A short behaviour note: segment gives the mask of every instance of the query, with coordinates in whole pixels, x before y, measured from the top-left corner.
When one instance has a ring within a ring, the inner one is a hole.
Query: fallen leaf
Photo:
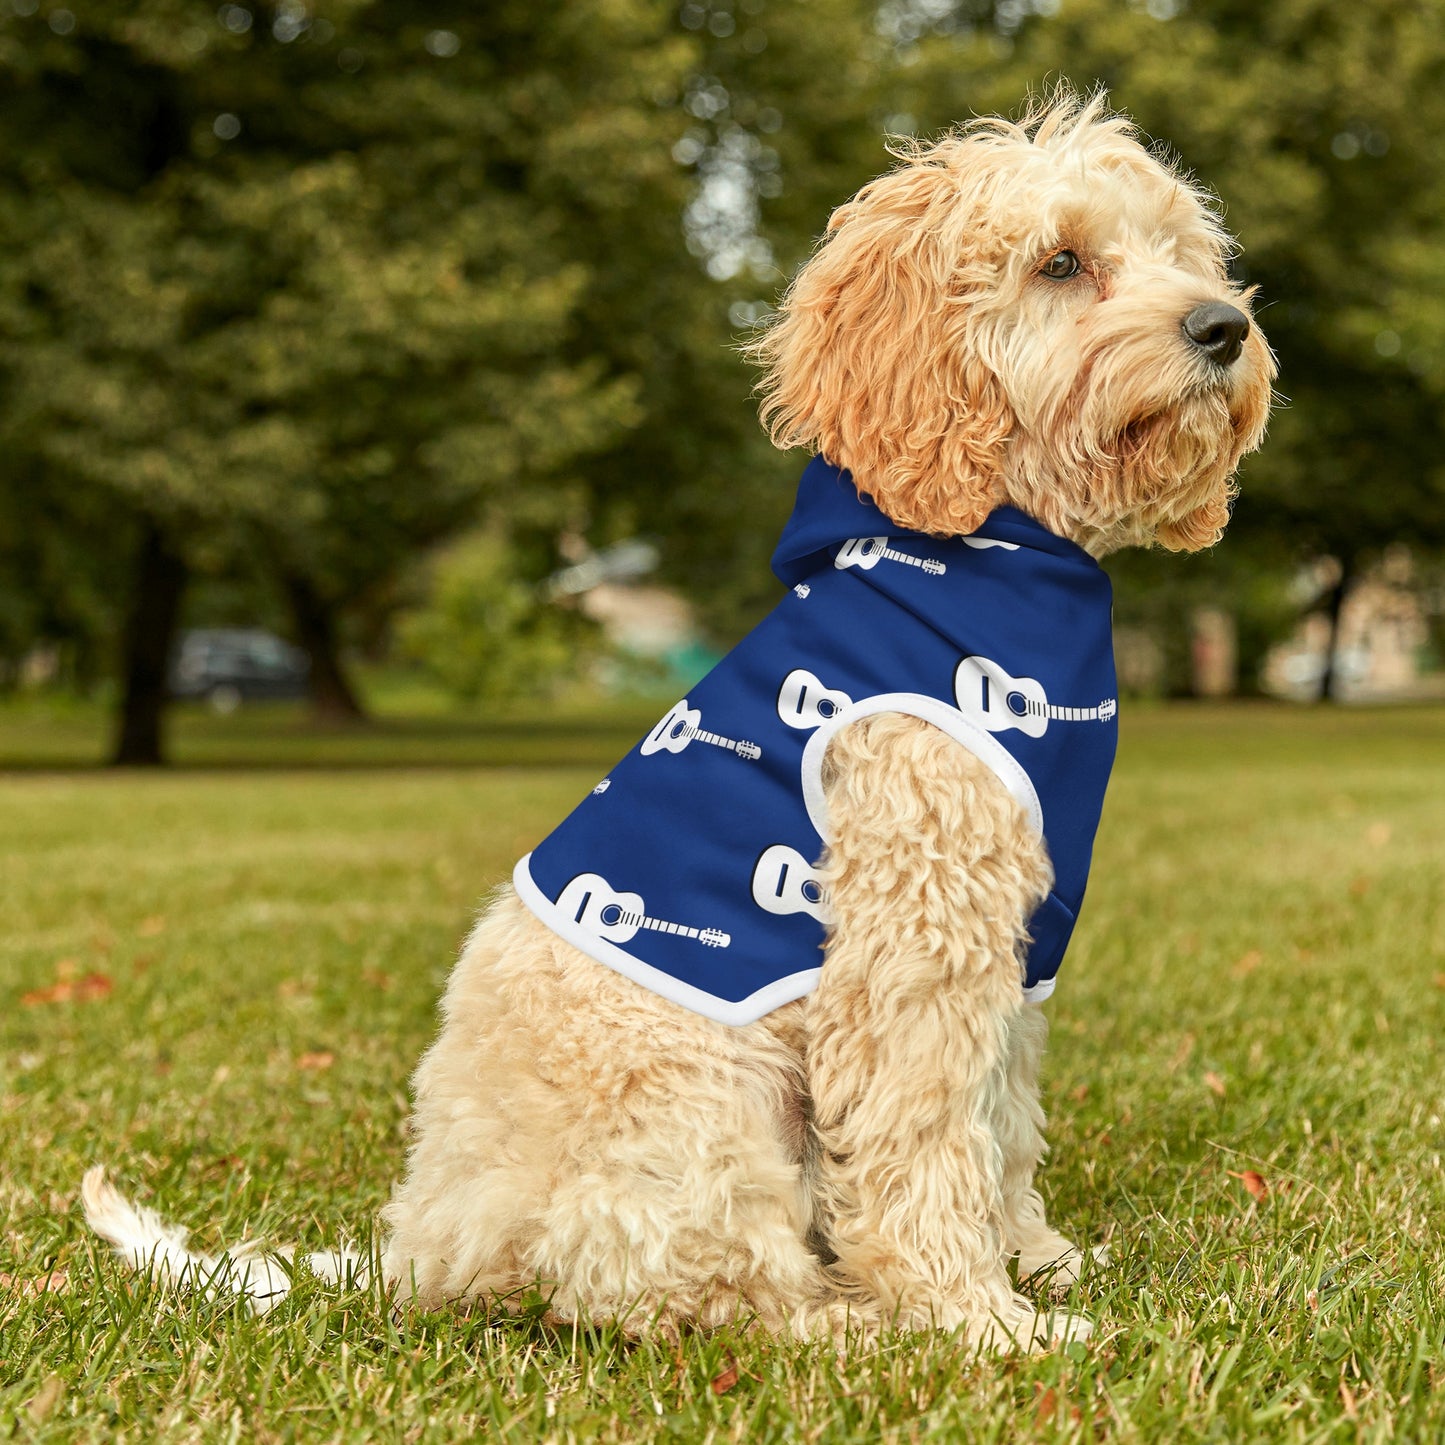
[[[51,1374],[28,1403],[27,1411],[33,1423],[40,1423],[48,1418],[64,1394],[64,1382],[58,1374]]]
[[[91,973],[82,978],[63,978],[48,987],[27,992],[20,997],[22,1006],[31,1007],[45,1004],[75,1001],[91,1001],[108,996],[113,990],[113,983],[109,976],[98,973]]]
[[[158,915],[144,918],[137,927],[137,934],[142,937],[156,937],[165,931],[166,925],[166,920],[163,916]]]
[[[736,1360],[730,1356],[728,1366],[711,1380],[711,1389],[714,1394],[719,1396],[726,1393],[737,1385],[739,1377],[739,1372]]]
[[[1361,875],[1354,878],[1349,885],[1348,891],[1352,897],[1359,899],[1367,895],[1372,885],[1372,880],[1365,876]]]
[[[73,985],[67,981],[62,981],[48,987],[29,991],[21,995],[20,1004],[25,1007],[31,1007],[43,1004],[67,1001],[73,994]]]
[[[1241,956],[1233,966],[1232,972],[1235,977],[1243,977],[1247,976],[1260,966],[1263,961],[1263,953],[1257,949],[1251,949]]]
[[[1081,1103],[1087,1099],[1089,1091],[1089,1085],[1086,1083],[1082,1083],[1071,1091],[1069,1097],[1076,1102]]]
[[[41,1276],[25,1277],[0,1271],[0,1290],[13,1289],[23,1297],[32,1298],[47,1294],[59,1294],[69,1291],[68,1271],[62,1268]]]
[[[1213,1071],[1207,1071],[1203,1077],[1203,1081],[1207,1087],[1219,1097],[1224,1098],[1226,1094],[1226,1085],[1224,1079],[1217,1073]]]
[[[302,1054],[295,1060],[295,1067],[300,1070],[321,1071],[328,1069],[334,1064],[335,1059],[333,1053],[329,1051],[315,1051]]]
[[[1445,989],[1445,972],[1437,972],[1433,978],[1433,983],[1436,988]]]
[[[1041,1390],[1037,1397],[1035,1413],[1035,1424],[1040,1427],[1052,1424],[1055,1420],[1057,1409],[1057,1394],[1053,1388],[1049,1387]]]
[[[1190,1058],[1195,1046],[1195,1036],[1191,1033],[1184,1034],[1176,1051],[1167,1066],[1168,1071],[1172,1073],[1177,1071]]]
[[[1263,1200],[1269,1192],[1268,1182],[1255,1170],[1245,1170],[1240,1172],[1228,1171],[1229,1176],[1238,1180],[1249,1194],[1256,1200]]]

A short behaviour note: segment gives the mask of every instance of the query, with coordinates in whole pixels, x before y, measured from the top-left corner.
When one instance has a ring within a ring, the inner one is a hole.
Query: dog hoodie
[[[1026,996],[1039,1001],[1051,992],[1081,904],[1116,741],[1110,582],[1087,552],[1012,507],[998,508],[972,536],[938,538],[900,528],[857,492],[850,475],[818,457],[806,468],[772,568],[789,590],[779,605],[662,719],[556,829],[516,865],[513,883],[522,901],[557,934],[595,959],[675,1002],[724,1024],[745,1025],[816,988],[829,913],[826,892],[814,869],[830,834],[820,771],[829,738],[857,718],[884,711],[910,714],[935,725],[990,766],[1044,836],[1056,872],[1053,891],[1032,917],[1021,981]]]

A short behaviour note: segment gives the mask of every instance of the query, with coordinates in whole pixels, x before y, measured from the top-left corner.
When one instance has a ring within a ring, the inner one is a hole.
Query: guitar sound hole
[[[807,880],[800,889],[802,895],[807,902],[815,905],[821,902],[823,898],[823,892],[821,887],[815,880]]]
[[[622,910],[618,904],[607,904],[599,911],[599,919],[604,926],[614,926],[622,921]]]
[[[816,704],[816,710],[819,716],[826,719],[830,719],[838,713],[839,709],[831,700],[823,699]]]
[[[1020,692],[1011,692],[1006,699],[1011,712],[1020,717],[1025,716],[1028,711],[1028,702]]]
[[[669,735],[673,739],[677,739],[682,737],[687,729],[687,724],[683,721],[678,721],[673,725]]]

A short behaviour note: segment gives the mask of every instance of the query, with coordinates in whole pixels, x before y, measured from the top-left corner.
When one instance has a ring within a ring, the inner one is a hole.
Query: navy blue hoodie
[[[790,590],[781,603],[623,758],[564,822],[516,866],[518,896],[557,933],[594,958],[679,1004],[726,1024],[744,1025],[816,988],[829,913],[827,896],[813,869],[830,834],[820,774],[827,743],[842,725],[883,710],[911,714],[937,726],[992,767],[1046,839],[1055,872],[1055,888],[1030,921],[1031,942],[1021,981],[1026,997],[1048,996],[1079,911],[1116,741],[1110,583],[1090,555],[1014,508],[999,508],[972,536],[941,539],[902,529],[857,492],[849,475],[817,457],[804,472],[794,510],[773,559],[773,571]]]

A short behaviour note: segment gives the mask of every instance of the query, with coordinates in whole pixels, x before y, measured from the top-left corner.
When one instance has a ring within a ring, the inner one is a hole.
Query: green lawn
[[[88,1242],[75,1211],[80,1172],[103,1159],[136,1197],[193,1226],[202,1247],[251,1231],[320,1248],[346,1231],[363,1238],[403,1159],[407,1072],[431,1034],[435,997],[480,898],[635,736],[651,710],[466,724],[436,718],[333,739],[306,731],[285,710],[219,722],[189,716],[177,741],[184,769],[160,777],[58,769],[99,755],[94,718],[0,713],[0,757],[32,769],[0,776],[0,1438],[104,1440],[880,1439],[1197,1441],[1445,1440],[1445,1087],[1445,710],[1309,711],[1241,707],[1128,712],[1090,897],[1056,1000],[1046,1091],[1055,1151],[1044,1184],[1060,1227],[1114,1251],[1079,1291],[1099,1333],[1066,1356],[976,1362],[952,1338],[905,1337],[840,1364],[830,1351],[731,1338],[693,1339],[679,1352],[453,1312],[396,1320],[369,1292],[333,1293],[308,1280],[270,1317],[150,1291]]]

